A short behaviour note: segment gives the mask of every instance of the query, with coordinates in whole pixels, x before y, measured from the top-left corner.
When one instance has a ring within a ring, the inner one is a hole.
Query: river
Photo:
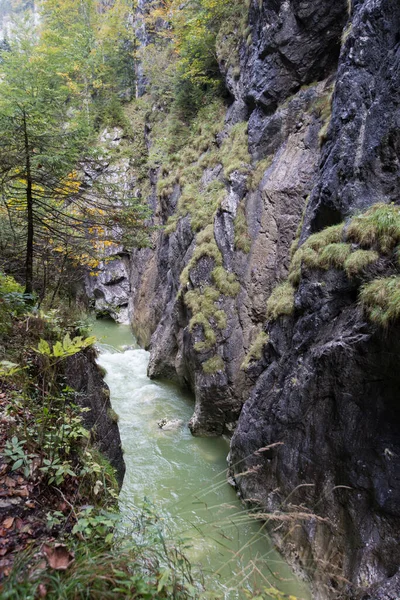
[[[190,539],[190,547],[185,551],[191,562],[201,568],[207,585],[214,590],[220,589],[224,600],[248,599],[245,591],[257,588],[277,588],[285,594],[308,600],[310,596],[306,585],[297,580],[288,566],[274,549],[269,539],[263,532],[263,525],[249,517],[243,509],[233,489],[226,481],[226,458],[229,448],[227,440],[215,438],[194,438],[186,425],[193,413],[193,398],[169,382],[155,382],[147,378],[148,352],[138,347],[128,327],[105,320],[98,320],[93,327],[100,351],[98,362],[106,371],[106,381],[110,388],[112,407],[119,417],[119,425],[126,466],[126,473],[119,500],[122,515],[126,517],[147,498],[177,538]],[[162,418],[183,420],[183,425],[166,432],[157,425]],[[276,595],[264,593],[264,598],[278,599]]]

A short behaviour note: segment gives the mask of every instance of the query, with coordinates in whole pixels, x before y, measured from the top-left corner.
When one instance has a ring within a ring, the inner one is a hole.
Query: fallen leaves
[[[74,562],[75,558],[73,553],[69,551],[67,547],[63,544],[55,544],[54,546],[50,546],[46,544],[42,545],[42,550],[46,557],[48,562],[49,567],[55,570],[65,570]]]

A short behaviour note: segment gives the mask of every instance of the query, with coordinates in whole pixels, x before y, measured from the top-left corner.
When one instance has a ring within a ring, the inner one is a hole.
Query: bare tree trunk
[[[26,122],[26,117],[24,113],[23,128],[24,126],[25,156],[26,180],[27,220],[27,240],[26,251],[25,274],[25,294],[32,294],[33,290],[33,245],[34,235],[33,212],[33,200],[32,187],[31,166],[29,150],[29,141]]]

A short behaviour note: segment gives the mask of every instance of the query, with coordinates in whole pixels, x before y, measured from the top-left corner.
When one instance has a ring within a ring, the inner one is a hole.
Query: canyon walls
[[[150,247],[133,250],[124,281],[128,291],[130,320],[139,342],[150,350],[149,377],[172,379],[194,391],[195,407],[190,426],[194,435],[227,435],[232,436],[230,460],[232,474],[243,501],[269,515],[280,547],[314,580],[314,598],[394,599],[400,597],[399,555],[399,406],[397,400],[398,325],[385,305],[398,290],[397,246],[400,242],[398,212],[399,167],[400,5],[394,0],[263,0],[251,0],[243,27],[238,21],[222,27],[217,39],[218,64],[225,80],[225,99],[201,110],[184,147],[173,154],[166,151],[148,163],[146,191],[155,226]],[[150,157],[170,126],[167,107],[140,99],[134,118]],[[152,42],[142,19],[147,3],[141,0],[138,25],[142,47]],[[139,68],[138,95],[146,94],[146,77]],[[140,171],[130,173],[130,188],[140,187]],[[105,287],[113,280],[103,274]]]

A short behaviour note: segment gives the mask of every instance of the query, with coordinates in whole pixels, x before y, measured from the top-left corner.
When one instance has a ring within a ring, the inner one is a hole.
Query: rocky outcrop
[[[323,272],[303,266],[300,283],[296,292],[293,317],[282,317],[267,326],[269,340],[258,367],[256,384],[242,412],[231,446],[231,464],[240,493],[267,512],[285,514],[286,521],[280,521],[279,538],[285,540],[284,551],[291,553],[311,572],[316,583],[314,597],[383,598],[394,600],[400,596],[398,573],[400,558],[398,543],[400,448],[397,434],[400,416],[397,397],[398,326],[394,324],[386,331],[368,322],[357,302],[358,282],[336,269]],[[395,1],[367,1],[354,3],[352,18],[344,34],[332,106],[332,116],[316,180],[305,215],[300,237],[302,243],[312,233],[339,222],[378,202],[398,202],[397,184],[400,173],[397,137],[399,101],[394,91],[399,85],[399,45],[400,7]],[[375,277],[386,275],[385,269],[378,264]]]
[[[110,396],[108,386],[104,381],[100,370],[95,361],[96,355],[92,348],[65,359],[64,373],[67,385],[76,390],[76,403],[85,408],[90,408],[88,412],[83,413],[84,425],[91,433],[92,440],[106,456],[116,471],[118,483],[122,486],[125,471],[125,467],[118,425],[113,416],[111,409]]]

